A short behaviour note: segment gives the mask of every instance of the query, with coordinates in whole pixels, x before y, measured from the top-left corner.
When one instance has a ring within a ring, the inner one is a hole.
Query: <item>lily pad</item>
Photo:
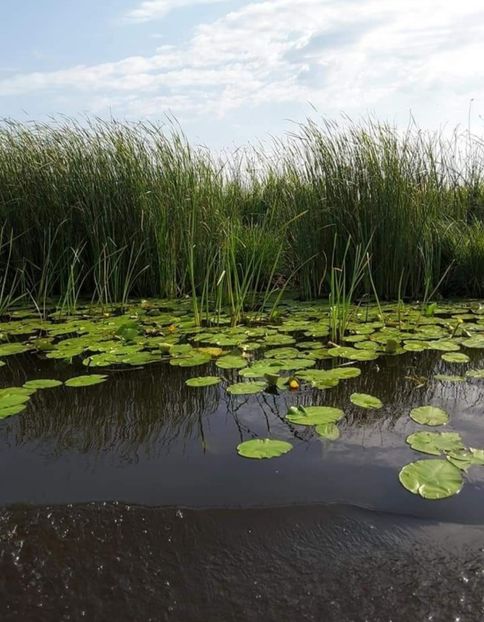
[[[434,377],[435,380],[447,382],[461,382],[465,381],[465,377],[456,375],[436,374]]]
[[[354,404],[363,408],[368,409],[378,409],[382,408],[383,404],[381,400],[374,396],[368,394],[360,393],[353,393],[350,397],[350,401]]]
[[[221,383],[221,378],[214,376],[204,376],[202,377],[196,377],[188,379],[184,382],[187,386],[192,387],[201,388],[215,385]]]
[[[462,340],[462,345],[468,348],[484,349],[484,335],[476,335],[472,337],[470,337],[470,338],[463,341]]]
[[[28,381],[23,385],[25,388],[40,389],[54,388],[63,384],[61,381],[53,379],[37,379]]]
[[[442,360],[453,363],[468,363],[470,360],[469,356],[463,353],[457,352],[449,352],[441,355]]]
[[[447,424],[450,416],[442,409],[432,406],[421,406],[411,410],[410,417],[416,422],[423,425],[435,426]]]
[[[170,361],[170,365],[174,366],[185,367],[192,367],[197,366],[204,365],[210,362],[212,358],[208,353],[196,352],[184,354],[178,357],[173,357]]]
[[[439,455],[464,450],[464,447],[461,436],[457,433],[451,432],[426,432],[422,431],[411,434],[407,437],[406,441],[414,450],[433,455]]]
[[[412,352],[418,352],[426,350],[429,346],[428,342],[417,341],[413,341],[409,340],[404,343],[403,348],[404,350]]]
[[[313,406],[303,407],[291,407],[288,412],[286,419],[292,423],[299,425],[317,425],[337,422],[344,417],[344,411],[338,408],[323,406]]]
[[[22,353],[28,350],[27,346],[20,343],[6,343],[4,344],[0,344],[0,356],[8,356],[17,354]]]
[[[453,352],[457,351],[461,348],[458,343],[452,341],[442,340],[433,341],[429,342],[428,349],[449,352]]]
[[[467,378],[478,379],[484,379],[484,369],[478,369],[476,370],[471,370],[467,371],[465,375],[466,375]]]
[[[240,456],[253,459],[267,459],[281,456],[294,448],[289,442],[265,438],[267,439],[254,439],[240,443],[237,447],[237,451]]]
[[[0,419],[16,414],[24,410],[26,406],[26,402],[30,399],[31,394],[35,392],[35,389],[22,387],[9,387],[0,389]]]
[[[216,360],[216,366],[222,369],[241,369],[247,366],[248,362],[244,357],[235,355],[226,355],[221,357]]]
[[[267,382],[241,382],[230,385],[226,391],[232,395],[247,395],[259,393],[263,391],[267,386]]]
[[[457,467],[446,460],[436,459],[427,459],[413,462],[406,465],[402,468],[399,474],[399,479],[401,483],[407,490],[424,498],[433,500],[446,498],[459,493],[463,485],[463,480],[461,472]]]
[[[95,374],[89,374],[91,375],[86,375],[74,377],[69,379],[65,381],[65,385],[69,387],[74,387],[76,388],[89,386],[99,384],[103,382],[107,379],[107,375]]]
[[[316,426],[315,430],[318,435],[329,440],[337,440],[340,436],[340,431],[337,425],[333,423],[327,423],[325,424],[321,424]]]

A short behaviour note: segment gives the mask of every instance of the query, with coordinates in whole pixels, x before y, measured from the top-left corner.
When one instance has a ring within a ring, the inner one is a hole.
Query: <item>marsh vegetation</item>
[[[304,299],[332,296],[337,321],[344,324],[346,303],[358,295],[397,300],[425,299],[431,296],[481,296],[484,290],[484,144],[467,133],[444,135],[425,133],[412,126],[405,132],[373,122],[300,126],[292,136],[266,145],[265,149],[247,148],[221,158],[200,147],[189,144],[177,127],[95,121],[81,125],[71,121],[46,124],[5,122],[0,127],[0,313],[18,303],[35,304],[40,314],[53,304],[62,310],[73,311],[82,297],[102,305],[127,302],[130,297],[192,297],[194,317],[199,321],[229,308],[233,324],[239,323],[246,311],[257,307],[274,308],[282,289],[291,289]]]

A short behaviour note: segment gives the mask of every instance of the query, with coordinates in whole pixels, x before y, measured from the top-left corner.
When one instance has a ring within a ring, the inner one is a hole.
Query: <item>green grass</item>
[[[34,302],[41,316],[50,304],[71,312],[80,298],[89,298],[102,305],[125,304],[131,296],[193,297],[195,315],[200,322],[228,307],[235,323],[241,321],[247,311],[271,303],[287,285],[307,299],[335,293],[335,266],[343,270],[352,299],[367,294],[383,299],[419,299],[438,288],[438,294],[481,296],[484,289],[484,155],[483,142],[466,134],[447,138],[411,128],[403,134],[391,126],[370,121],[363,124],[306,123],[293,135],[275,143],[265,154],[252,148],[221,159],[202,147],[192,147],[177,127],[94,121],[82,125],[73,121],[45,124],[4,121],[0,126],[0,312],[24,298]],[[367,253],[366,268],[360,271],[362,248]],[[351,285],[355,273],[359,275],[355,288]],[[338,290],[346,286],[339,277]]]

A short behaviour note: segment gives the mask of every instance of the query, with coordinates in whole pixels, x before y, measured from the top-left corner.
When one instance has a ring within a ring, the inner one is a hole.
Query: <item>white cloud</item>
[[[140,22],[144,22],[162,18],[172,11],[181,8],[197,5],[218,3],[228,1],[226,0],[144,0],[138,7],[133,9],[126,14],[126,18],[130,21]]]
[[[116,62],[66,68],[56,72],[21,74],[0,78],[0,96],[52,91],[75,94],[82,91],[88,105],[98,113],[103,104],[116,115],[153,116],[169,110],[177,115],[222,116],[238,110],[255,110],[258,106],[281,104],[291,107],[310,101],[324,114],[335,115],[344,110],[355,115],[371,110],[386,118],[407,114],[410,109],[432,122],[439,119],[453,123],[459,112],[465,113],[470,97],[484,104],[484,66],[480,60],[484,55],[484,8],[481,0],[469,0],[465,3],[451,3],[446,0],[394,0],[390,3],[373,0],[261,0],[248,3],[211,22],[198,25],[187,43],[156,48],[151,56],[126,58]],[[194,0],[153,0],[142,4],[130,14],[132,19],[145,20],[182,5],[195,4]]]

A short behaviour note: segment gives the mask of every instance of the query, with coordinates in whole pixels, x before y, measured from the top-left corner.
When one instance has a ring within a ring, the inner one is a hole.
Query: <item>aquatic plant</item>
[[[82,298],[91,299],[105,308],[124,307],[132,296],[191,297],[195,323],[211,325],[224,317],[234,324],[244,322],[250,313],[266,310],[274,321],[283,292],[295,290],[304,298],[331,296],[331,331],[334,339],[341,339],[351,314],[349,302],[397,298],[401,322],[406,299],[421,299],[424,318],[439,293],[477,295],[483,292],[484,239],[482,221],[484,198],[484,149],[481,141],[466,135],[449,139],[411,127],[403,134],[385,123],[307,123],[265,153],[247,148],[224,158],[189,144],[177,125],[60,120],[47,124],[4,121],[0,126],[0,314],[27,297],[42,318],[56,304],[65,314],[75,312]]]

